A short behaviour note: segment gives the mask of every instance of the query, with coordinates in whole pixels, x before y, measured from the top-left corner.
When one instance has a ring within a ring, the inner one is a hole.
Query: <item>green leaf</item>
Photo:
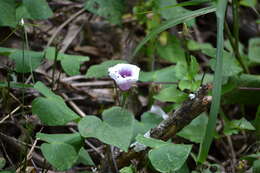
[[[134,121],[134,128],[133,135],[133,139],[135,139],[135,137],[139,134],[143,135],[149,130],[152,128],[153,128],[157,125],[163,120],[162,117],[156,114],[150,112],[146,112],[141,115],[141,122],[137,120]]]
[[[67,74],[72,76],[74,75],[78,75],[80,74],[79,69],[80,71],[80,65],[81,63],[89,60],[89,57],[85,56],[70,55],[63,54],[59,56],[63,56],[62,60],[61,61],[61,63],[62,67]]]
[[[181,61],[185,61],[185,53],[182,47],[181,46],[180,42],[176,37],[170,36],[169,35],[169,40],[168,40],[166,45],[162,45],[158,44],[157,48],[157,52],[161,58],[162,58],[171,62],[175,63]]]
[[[256,128],[248,121],[247,121],[244,117],[239,120],[235,120],[229,121],[226,120],[226,123],[224,127],[224,134],[227,135],[238,134],[240,130],[256,130]]]
[[[91,66],[88,70],[86,74],[86,77],[89,78],[97,78],[106,77],[108,74],[108,68],[120,63],[126,63],[126,61],[120,60],[108,60],[110,61],[106,61],[100,64]]]
[[[78,160],[78,162],[83,163],[85,165],[90,165],[94,166],[95,165],[90,156],[88,152],[82,147],[79,152],[78,155],[79,155]]]
[[[62,97],[59,96],[52,92],[49,88],[45,86],[42,82],[38,81],[34,86],[34,88],[46,97],[48,97],[62,101],[63,101]]]
[[[183,165],[188,157],[192,147],[191,145],[175,144],[169,144],[167,145],[162,145],[162,146],[155,149],[150,150],[149,153],[149,158],[151,162],[151,163],[156,170],[161,172],[163,173],[167,173],[171,171],[176,171],[180,169]]]
[[[176,75],[180,81],[178,84],[178,87],[182,90],[187,89],[191,91],[195,91],[199,88],[200,84],[200,80],[195,80],[195,78],[199,71],[199,65],[195,57],[191,56],[190,62],[189,63],[189,67],[186,62],[178,62],[175,68],[176,71]]]
[[[253,173],[259,173],[260,171],[260,159],[256,160],[253,162]]]
[[[38,116],[42,122],[44,124],[52,126],[60,125],[64,125],[71,121],[75,120],[79,118],[79,116],[73,112],[70,108],[67,107],[65,103],[59,100],[48,97],[49,98],[39,97],[35,99],[34,99],[32,103],[32,110],[33,114],[39,115]]]
[[[181,62],[179,61],[177,64],[175,68],[176,72],[176,77],[177,75],[178,79],[183,80],[187,80],[191,81],[195,78],[199,71],[199,64],[197,62],[196,58],[192,56],[191,55],[190,63],[189,61],[189,67],[185,61]]]
[[[37,82],[34,87],[36,89],[42,93],[45,97],[39,97],[33,100],[32,105],[32,113],[38,115],[40,119],[44,124],[49,125],[64,125],[69,122],[71,121],[79,118],[79,116],[75,113],[68,107],[67,106],[61,97],[56,95],[42,83],[41,82]]]
[[[124,0],[87,0],[85,4],[85,9],[97,15],[107,18],[111,23],[116,24],[120,24],[121,22],[121,18],[123,11],[124,6],[123,1]]]
[[[171,19],[162,24],[157,28],[151,31],[138,45],[135,49],[133,55],[134,57],[140,49],[150,40],[163,31],[181,23],[182,23],[195,18],[199,16],[204,15],[208,13],[214,12],[215,11],[215,7],[211,6],[212,7],[208,7],[193,11],[188,12],[183,14],[180,14],[173,19]]]
[[[190,171],[188,167],[186,161],[181,168],[177,171],[173,172],[174,173],[190,173]],[[192,171],[192,173],[193,173],[193,172]]]
[[[187,94],[182,92],[175,87],[177,86],[172,86],[174,87],[169,87],[164,89],[159,92],[159,94],[155,95],[154,98],[163,102],[171,102],[180,103],[184,101],[187,97]]]
[[[80,73],[80,67],[81,63],[89,60],[89,58],[88,56],[70,55],[62,53],[59,53],[56,55],[56,48],[54,47],[47,47],[49,48],[45,49],[45,57],[50,60],[55,60],[55,55],[56,57],[57,55],[56,60],[62,61],[61,62],[61,64],[63,69],[67,74],[71,76],[75,75],[79,75]]]
[[[252,154],[241,157],[241,159],[245,160],[252,161],[256,160],[260,158],[260,152],[258,152],[253,154]]]
[[[178,79],[183,79],[181,80],[185,79],[188,80],[188,74],[187,63],[185,62],[178,62],[175,67],[176,75]]]
[[[16,51],[11,53],[9,57],[15,61],[15,71],[21,73],[27,73],[32,71],[38,67],[40,65],[43,58],[43,53],[41,52],[37,52],[25,50],[18,50]]]
[[[150,128],[151,128],[157,125],[163,120],[162,117],[156,114],[150,112],[146,112],[142,114],[141,117],[141,122],[150,126]]]
[[[251,61],[255,62],[260,63],[260,37],[256,38],[254,38],[250,39],[249,44],[249,51],[248,56]]]
[[[135,137],[139,134],[140,134],[144,135],[150,128],[148,127],[143,123],[135,119],[134,121],[133,130],[133,135],[131,141],[132,142],[136,141],[135,140]]]
[[[178,80],[175,73],[175,66],[171,66],[158,70],[151,72],[141,72],[140,75],[139,80],[143,82],[177,82]]]
[[[79,133],[67,134],[50,134],[38,133],[37,132],[36,137],[46,142],[51,143],[66,143],[71,145],[75,147],[76,148],[77,148],[82,145],[82,139],[80,134]]]
[[[235,128],[241,130],[255,130],[254,126],[248,121],[243,117],[244,118],[242,118],[239,120],[232,120],[229,125],[230,125],[231,128]]]
[[[239,2],[241,6],[242,5],[248,7],[255,8],[256,4],[257,4],[257,0],[243,0]]]
[[[181,2],[176,4],[176,3],[173,5],[166,6],[163,8],[157,10],[162,10],[170,8],[177,7],[190,6],[197,5],[208,2],[211,2],[211,0],[191,0],[189,1]]]
[[[194,79],[198,72],[199,72],[199,68],[200,68],[199,64],[194,56],[191,56],[190,64],[188,68],[189,76],[190,79]]]
[[[181,88],[179,89],[183,91],[183,90],[187,89],[191,91],[195,91],[200,87],[201,81],[197,80],[197,81],[190,80],[192,81],[188,80],[181,80],[178,85],[178,87]]]
[[[221,93],[222,85],[223,65],[223,59],[224,37],[224,33],[223,35],[224,28],[224,24],[225,16],[226,12],[227,2],[226,0],[218,0],[217,3],[217,9],[216,13],[217,19],[217,38],[216,63],[214,75],[213,87],[212,96],[213,96],[212,103],[210,109],[210,117],[207,125],[207,129],[204,136],[203,140],[200,146],[199,154],[198,158],[198,162],[202,163],[206,160],[211,143],[213,139],[216,123],[220,105]]]
[[[188,126],[184,127],[181,131],[177,133],[177,135],[189,140],[193,142],[200,143],[202,141],[206,128],[208,120],[208,118],[205,113],[202,113],[202,114],[193,120],[192,121]]]
[[[31,17],[34,19],[46,19],[54,15],[53,14],[53,13],[48,4],[46,1],[47,0],[23,0],[23,3]]]
[[[110,131],[110,133],[109,134],[103,133],[104,135],[104,139],[103,137],[104,142],[111,143],[109,144],[117,146],[120,148],[125,151],[127,151],[130,144],[133,132],[133,125],[134,119],[133,114],[124,109],[123,109],[119,107],[113,107],[104,111],[102,114],[103,119],[105,124],[104,129],[106,131]]]
[[[243,74],[239,76],[234,76],[229,79],[228,84],[234,84],[235,86],[233,89],[223,95],[223,100],[222,98],[223,104],[260,104],[260,92],[256,92],[256,91],[249,89],[251,88],[258,88],[260,85],[260,75],[253,75]],[[245,87],[250,88],[248,89],[241,89],[238,87]]]
[[[152,138],[148,138],[143,136],[144,135],[139,135],[136,137],[136,141],[148,147],[154,148],[158,148],[162,146],[163,145],[168,145],[170,144],[164,141]]]
[[[20,4],[16,9],[16,17],[17,21],[19,21],[23,18],[24,19],[33,19],[30,14],[27,10],[25,6],[23,5],[25,4]]]
[[[225,40],[224,43],[225,50],[226,48],[228,52],[233,53],[234,53],[234,51],[232,46],[229,40]],[[244,55],[244,45],[243,44],[239,42],[238,45],[239,43],[239,53],[242,55]]]
[[[234,134],[238,134],[239,132],[239,130],[237,129],[230,128],[229,126],[225,126],[223,132],[226,136],[229,136]]]
[[[194,51],[198,50],[211,49],[213,48],[211,44],[209,43],[200,43],[193,40],[188,40],[188,44],[187,45],[189,50]]]
[[[177,4],[177,1],[175,0],[160,0],[156,3],[158,3],[160,9],[163,9],[159,11],[159,12],[163,18],[167,20],[175,17],[179,15],[178,14],[187,12],[188,10],[185,9],[181,7],[177,7],[169,8],[169,6],[173,6]]]
[[[131,113],[126,110],[119,107],[113,107],[109,109],[104,111],[102,115],[103,119],[103,122],[99,119],[93,116],[89,116],[85,117],[79,122],[78,126],[80,134],[85,137],[94,137],[105,143],[116,146],[125,151],[129,150],[128,149],[129,144],[130,144],[133,132],[134,120],[132,113]]]
[[[4,157],[0,157],[0,169],[3,169],[6,163],[6,161]],[[1,170],[1,172],[2,172],[2,171]]]
[[[178,6],[178,4],[176,0],[157,0],[159,1],[154,1],[158,3],[159,8],[159,12],[163,18],[167,20],[179,17],[179,16],[177,15],[182,14],[187,12],[190,11],[180,6]],[[191,22],[194,23],[194,21]]]
[[[73,146],[63,143],[53,143],[49,144],[45,143],[40,146],[41,150],[44,156],[50,164],[54,166],[57,170],[64,171],[62,170],[67,170],[73,166],[73,165],[77,160],[78,159],[78,155]]]
[[[45,50],[45,58],[51,60],[55,60],[56,50],[56,48],[54,47],[47,47]],[[62,57],[57,56],[57,60],[61,60]]]
[[[81,63],[89,60],[89,57],[87,56],[71,55],[60,53],[58,53],[57,56],[57,60],[60,60],[63,69],[67,74],[71,76],[75,75],[79,75],[80,74],[79,69],[80,71],[80,65]],[[56,48],[54,47],[48,47],[45,51],[45,57],[50,60],[55,60],[56,52]]]
[[[0,0],[0,26],[6,26],[15,27],[17,23],[16,20],[16,14],[15,9],[16,3],[15,5],[15,0]]]
[[[238,74],[244,70],[240,67],[240,66],[237,60],[235,59],[234,54],[224,51],[223,52],[223,76],[233,76],[237,74]],[[204,49],[203,52],[209,56],[213,57],[210,61],[209,63],[212,70],[214,71],[215,69],[216,61],[215,56],[216,58],[216,49]]]
[[[98,118],[94,116],[89,116],[82,118],[78,124],[79,131],[82,136],[85,137],[92,137],[99,138],[99,134],[104,127],[103,126],[103,122]]]
[[[120,173],[135,173],[133,170],[132,166],[127,166],[129,167],[125,167],[121,169],[120,168]]]

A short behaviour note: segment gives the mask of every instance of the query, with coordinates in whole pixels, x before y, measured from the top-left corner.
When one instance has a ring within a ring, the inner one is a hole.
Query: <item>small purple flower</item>
[[[134,82],[138,81],[139,77],[140,68],[134,65],[128,64],[118,64],[114,66],[109,68],[108,70],[109,74],[110,77],[115,80],[116,84],[118,85],[120,89],[124,91],[130,89],[133,83],[136,83]]]

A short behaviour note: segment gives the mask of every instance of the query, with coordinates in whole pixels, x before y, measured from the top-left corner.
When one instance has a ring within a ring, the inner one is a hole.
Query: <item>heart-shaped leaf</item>
[[[183,165],[188,157],[189,154],[191,150],[191,145],[175,144],[170,144],[166,145],[163,145],[160,147],[153,149],[150,151],[149,152],[149,158],[151,162],[155,169],[163,173],[167,173],[171,171],[176,171],[180,169]]]
[[[119,107],[113,107],[109,109],[104,111],[102,115],[104,121],[103,122],[99,119],[97,117],[91,116],[84,117],[79,123],[78,126],[80,134],[85,137],[94,137],[105,143],[116,146],[125,151],[127,151],[129,145],[132,137],[133,131],[134,119],[132,113],[131,113],[126,110]]]
[[[15,64],[15,71],[21,73],[27,73],[32,71],[40,65],[41,61],[42,60],[44,56],[43,52],[37,52],[25,50],[18,50],[12,53],[11,53],[9,57],[14,60]]]
[[[32,105],[32,113],[38,115],[40,119],[44,124],[49,125],[55,126],[56,125],[64,125],[69,122],[78,118],[80,117],[75,113],[68,107],[67,106],[61,97],[56,95],[49,89],[43,84],[41,82],[37,82],[34,87],[35,88],[41,92],[45,97],[39,97],[33,100]]]
[[[64,143],[53,143],[49,144],[45,143],[40,146],[41,150],[44,156],[50,164],[52,164],[56,169],[61,170],[66,170],[72,167],[75,162],[76,164],[76,162],[78,158],[78,154],[74,148],[74,147],[68,144]]]

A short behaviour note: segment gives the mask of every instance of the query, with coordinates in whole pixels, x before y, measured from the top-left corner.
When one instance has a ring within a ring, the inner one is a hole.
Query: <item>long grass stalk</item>
[[[160,33],[172,27],[187,21],[195,18],[199,16],[207,14],[215,11],[217,9],[213,6],[209,6],[211,7],[206,7],[198,10],[187,12],[183,14],[180,14],[179,16],[172,19],[170,19],[163,23],[158,27],[152,30],[138,45],[135,49],[133,53],[133,56],[136,56],[139,50],[149,41],[155,37]]]
[[[216,60],[215,75],[214,73],[213,89],[212,94],[213,98],[212,103],[210,109],[210,115],[203,141],[202,142],[200,148],[198,159],[197,162],[201,163],[205,162],[213,139],[213,135],[215,130],[216,123],[220,105],[221,94],[222,80],[223,56],[224,39],[223,34],[224,26],[225,14],[227,5],[227,1],[225,0],[218,0],[217,3],[217,8],[216,12],[217,20],[217,47]]]
[[[239,18],[238,11],[239,7],[238,0],[232,0],[232,5],[233,21],[233,33],[235,40],[235,50],[233,51],[238,52],[239,50]]]

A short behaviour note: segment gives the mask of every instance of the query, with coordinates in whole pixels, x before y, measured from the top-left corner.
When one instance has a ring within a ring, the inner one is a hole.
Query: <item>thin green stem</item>
[[[239,1],[237,0],[233,0],[232,3],[233,22],[233,27],[234,43],[233,47],[235,54],[235,55],[240,64],[246,73],[249,73],[249,71],[242,58],[240,55],[239,48]]]
[[[27,35],[26,37],[26,32],[24,26],[22,27],[23,31],[22,44],[22,65],[24,69],[25,66],[25,49],[26,39]],[[24,118],[25,114],[25,89],[23,85],[22,90],[22,115]],[[22,167],[21,170],[23,172],[25,172],[27,166],[27,162],[23,162],[22,159],[23,161],[23,155],[24,154],[20,153],[21,167]],[[22,83],[25,83],[25,75],[23,71],[22,76]],[[25,151],[29,150],[27,149],[29,148],[25,146]],[[27,143],[26,140],[25,143]]]
[[[25,43],[24,45],[25,37],[25,32],[23,27],[23,31],[24,31],[22,39],[23,39],[22,44],[22,66],[24,69],[25,65]],[[23,117],[25,115],[24,111],[25,99],[24,100],[25,96],[25,89],[23,85],[22,87],[22,113]],[[23,71],[22,76],[22,83],[25,83],[25,75]]]
[[[52,78],[52,88],[54,91],[55,83],[55,75],[57,63],[58,51],[56,47],[55,52],[55,54],[53,67]]]
[[[233,33],[235,40],[235,51],[238,51],[239,49],[239,16],[238,11],[239,7],[238,0],[234,0],[232,1],[232,5],[233,21]]]
[[[234,50],[235,56],[235,57],[245,72],[249,74],[249,72],[248,68],[243,60],[243,58],[241,56],[239,51],[235,51],[236,49],[236,44],[231,32],[228,25],[226,21],[225,22],[225,26],[224,24],[225,30],[227,32],[225,32],[228,38],[233,50]]]
[[[122,97],[121,103],[121,107],[122,107],[126,109],[127,107],[127,99],[129,95],[129,92],[127,91],[125,92],[120,92],[122,93],[121,97]]]
[[[234,51],[235,47],[234,39],[228,25],[227,21],[225,19],[224,27],[226,35],[228,38],[231,45]]]
[[[28,37],[25,27],[25,25],[23,25],[24,36],[25,40],[26,48],[28,50],[30,50],[29,44]],[[28,56],[30,56],[30,72],[32,77],[32,81],[35,85],[35,83],[32,67],[32,58],[30,54],[28,52]]]
[[[120,94],[117,89],[117,85],[115,81],[113,80],[114,87],[115,95],[115,99],[116,105],[119,105],[120,107]]]

